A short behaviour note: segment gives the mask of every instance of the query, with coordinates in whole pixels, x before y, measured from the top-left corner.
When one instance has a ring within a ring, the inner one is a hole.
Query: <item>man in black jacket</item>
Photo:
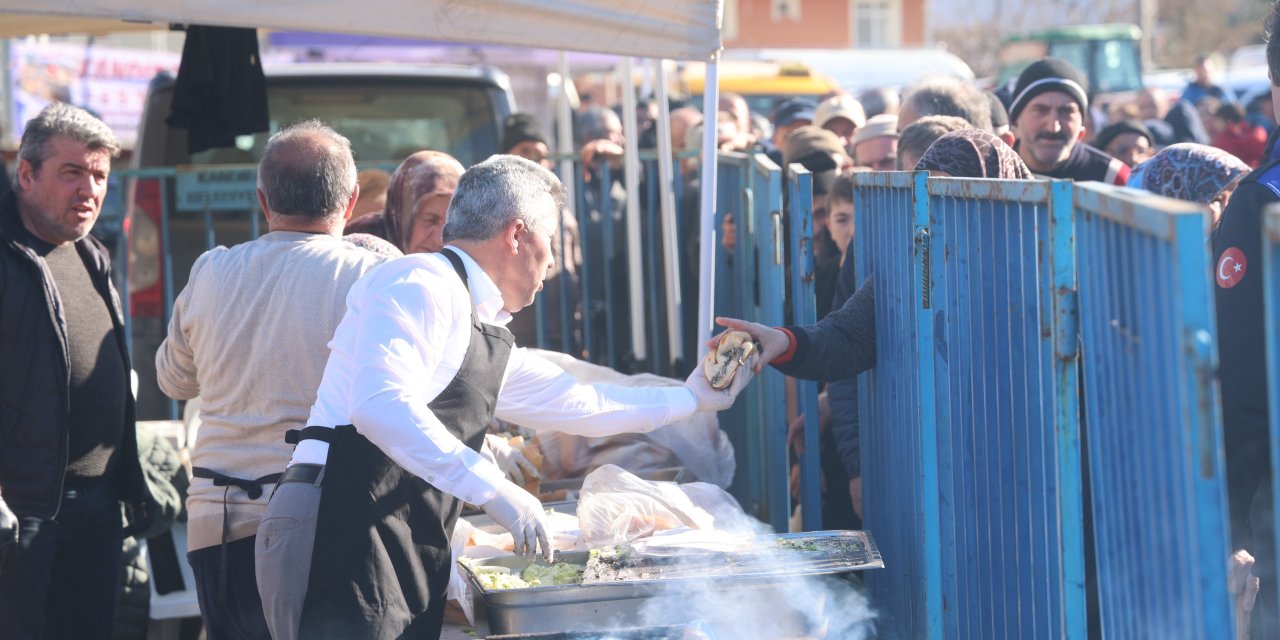
[[[27,124],[19,149],[16,190],[0,198],[0,363],[0,554],[0,628],[5,638],[111,638],[113,629],[123,534],[120,500],[134,524],[145,518],[148,494],[138,458],[130,369],[119,300],[110,280],[109,259],[103,245],[89,235],[105,196],[111,159],[119,147],[109,127],[85,111],[65,104],[52,104]]]

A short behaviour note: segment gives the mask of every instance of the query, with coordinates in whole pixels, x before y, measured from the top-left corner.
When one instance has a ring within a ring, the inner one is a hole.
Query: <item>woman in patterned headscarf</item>
[[[387,193],[386,206],[383,212],[365,216],[349,224],[344,233],[367,233],[387,240],[405,253],[434,252],[443,248],[441,234],[446,218],[447,209],[464,168],[458,161],[448,154],[436,151],[420,151],[406,158],[391,177]]]
[[[1251,171],[1250,167],[1236,156],[1215,147],[1192,143],[1181,143],[1168,146],[1151,158],[1135,167],[1130,176],[1127,186],[1146,190],[1162,196],[1204,204],[1210,207],[1215,225],[1240,179]]]
[[[964,129],[948,133],[937,139],[926,151],[916,166],[915,170],[928,170],[933,177],[987,178],[1000,179],[1033,179],[1031,171],[1015,151],[992,133],[977,129]]]

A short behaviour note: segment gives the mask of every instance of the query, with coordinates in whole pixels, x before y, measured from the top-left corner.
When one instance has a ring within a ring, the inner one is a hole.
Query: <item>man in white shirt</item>
[[[699,369],[681,387],[629,388],[603,384],[582,385],[554,365],[518,349],[504,326],[512,313],[531,304],[552,264],[551,240],[562,201],[562,186],[550,171],[521,157],[496,156],[469,169],[461,178],[444,227],[444,252],[406,256],[374,269],[351,289],[308,425],[258,532],[258,576],[274,638],[338,637],[365,638],[437,637],[440,631],[450,564],[449,537],[463,501],[478,505],[513,534],[517,553],[551,555],[541,504],[478,453],[487,423],[494,416],[535,428],[593,436],[649,431],[698,411],[726,410],[751,377],[742,374],[726,392],[712,389]],[[319,492],[319,508],[311,516],[295,507]]]
[[[347,291],[365,272],[386,259],[341,239],[343,227],[357,200],[356,171],[349,141],[315,120],[290,127],[270,138],[258,169],[258,194],[270,231],[256,240],[207,252],[195,261],[188,283],[175,302],[167,338],[156,354],[157,380],[165,394],[184,401],[200,396],[202,425],[191,455],[195,475],[188,494],[188,549],[206,633],[210,639],[270,640],[256,583],[254,560],[255,536],[271,490],[292,451],[285,441],[286,431],[304,427],[329,354],[326,345],[343,316]]]

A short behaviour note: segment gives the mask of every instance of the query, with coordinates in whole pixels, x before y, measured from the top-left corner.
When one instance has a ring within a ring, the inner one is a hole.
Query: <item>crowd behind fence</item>
[[[1148,637],[1154,628],[1181,637],[1227,637],[1234,622],[1226,588],[1227,522],[1206,212],[1198,207],[1096,184],[929,178],[926,173],[859,173],[854,191],[857,277],[875,287],[876,367],[858,377],[865,526],[879,542],[886,568],[866,577],[887,638],[1086,637],[1086,571],[1096,570],[1098,623],[1106,637]],[[697,251],[696,176],[677,170],[672,186],[676,208],[661,208],[656,159],[642,154],[639,225],[629,223],[618,169],[572,165],[572,215],[582,256],[576,279],[558,278],[559,296],[538,296],[531,346],[550,346],[620,370],[682,377],[697,364]],[[796,164],[787,172],[760,154],[723,153],[718,159],[713,315],[740,317],[774,326],[815,322],[813,202],[811,176]],[[805,453],[797,457],[805,529],[821,529],[817,383],[798,382],[790,392],[782,374],[769,367],[719,419],[735,448],[738,470],[730,490],[749,512],[785,531],[792,513],[787,421],[803,413]],[[147,180],[158,193],[163,318],[150,324],[163,330],[182,278],[170,248],[192,243],[197,249],[247,240],[266,230],[257,209],[180,211],[178,170],[117,171],[131,196]],[[1266,217],[1268,312],[1271,338],[1280,332],[1280,210]],[[123,295],[130,296],[129,277],[146,266],[129,259],[122,235],[116,257]],[[135,364],[152,361],[157,340],[132,331]],[[1280,399],[1280,341],[1269,342],[1273,407]],[[1280,454],[1280,420],[1273,411],[1272,450]],[[1097,559],[1086,567],[1085,538],[1091,532]],[[566,231],[558,240],[562,256],[573,256]],[[827,487],[828,499],[845,499],[842,487]],[[642,345],[633,344],[633,324],[642,324]],[[639,247],[638,278],[629,254]],[[629,295],[638,281],[644,296]]]

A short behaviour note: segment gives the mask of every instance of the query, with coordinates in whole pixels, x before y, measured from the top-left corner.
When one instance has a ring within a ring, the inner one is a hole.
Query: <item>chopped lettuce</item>
[[[550,565],[532,564],[519,575],[512,573],[510,568],[499,566],[479,566],[468,562],[480,586],[487,590],[517,589],[538,586],[564,585],[581,583],[584,566],[568,563],[557,563]]]
[[[549,565],[530,564],[522,573],[521,577],[531,586],[540,586],[581,584],[584,569],[582,565],[560,562]]]

